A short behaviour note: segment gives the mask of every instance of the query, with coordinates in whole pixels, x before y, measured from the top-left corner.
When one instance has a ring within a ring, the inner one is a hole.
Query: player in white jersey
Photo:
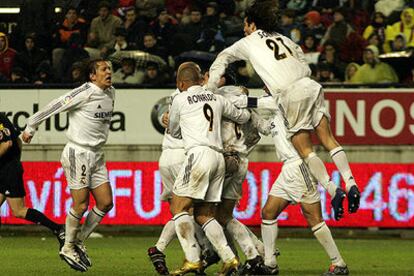
[[[332,237],[330,230],[323,220],[321,210],[320,196],[317,190],[317,183],[310,173],[307,166],[300,157],[290,141],[286,137],[287,130],[284,125],[284,119],[279,109],[273,119],[269,121],[267,125],[262,127],[263,134],[268,134],[272,135],[276,149],[276,154],[283,163],[281,172],[272,186],[267,200],[262,210],[262,237],[265,247],[265,266],[262,270],[270,275],[278,273],[278,266],[274,252],[275,244],[278,233],[277,218],[284,209],[290,204],[294,204],[299,203],[303,213],[316,238],[323,247],[331,260],[331,265],[328,272],[323,275],[348,275],[349,271]]]
[[[236,109],[230,102],[219,95],[215,95],[201,86],[202,78],[198,70],[190,67],[183,69],[177,73],[177,86],[181,92],[173,101],[170,112],[169,123],[170,134],[174,137],[182,137],[187,156],[182,168],[174,184],[171,207],[177,235],[186,257],[184,264],[181,269],[174,271],[171,275],[183,275],[190,272],[196,272],[202,270],[202,264],[200,260],[200,249],[194,236],[194,226],[188,212],[194,203],[194,216],[197,223],[201,225],[207,237],[223,261],[223,266],[219,275],[225,275],[231,271],[237,270],[238,260],[228,245],[221,225],[214,219],[215,213],[215,204],[221,200],[225,169],[224,158],[222,154],[221,123],[222,117],[226,117],[239,123],[244,123],[249,119],[250,115],[249,111]]]
[[[278,105],[285,119],[285,123],[288,130],[287,134],[295,148],[308,165],[312,174],[330,194],[332,198],[331,203],[335,212],[335,219],[339,220],[343,215],[343,201],[346,196],[345,192],[332,182],[323,163],[313,150],[310,137],[311,131],[315,131],[321,143],[328,151],[346,183],[346,190],[348,194],[348,208],[350,213],[356,212],[359,207],[360,194],[350,168],[345,152],[333,136],[329,123],[330,116],[325,106],[323,93],[321,85],[309,78],[311,71],[305,60],[303,52],[300,47],[288,38],[275,32],[278,20],[278,6],[277,1],[257,1],[247,10],[244,25],[244,31],[246,36],[219,54],[210,69],[210,76],[208,88],[214,90],[217,86],[228,64],[237,60],[248,60],[274,97],[280,95]]]
[[[85,72],[89,81],[77,88],[51,102],[45,107],[30,117],[22,137],[24,142],[29,143],[34,135],[38,126],[46,119],[58,113],[67,111],[70,122],[66,135],[69,140],[62,153],[61,161],[73,201],[73,205],[66,218],[66,237],[65,244],[59,252],[60,256],[73,268],[80,271],[86,271],[91,266],[91,262],[86,252],[84,242],[98,225],[107,212],[113,207],[112,192],[108,177],[102,146],[106,143],[109,131],[110,123],[114,106],[115,94],[111,79],[112,71],[110,64],[104,60],[92,60],[87,64]],[[97,203],[88,214],[84,223],[81,228],[80,221],[83,215],[88,209],[90,192]]]

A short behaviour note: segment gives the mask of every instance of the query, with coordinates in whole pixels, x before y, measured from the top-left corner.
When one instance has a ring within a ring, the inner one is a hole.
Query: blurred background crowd
[[[57,83],[81,83],[81,64],[86,59],[104,57],[112,60],[114,68],[113,82],[151,87],[162,87],[174,84],[176,67],[184,60],[194,60],[207,69],[218,52],[243,37],[243,17],[252,0],[220,0],[214,1],[190,0],[120,0],[105,1],[91,0],[56,1],[49,0],[19,0],[19,14],[11,17],[0,13],[0,83],[15,84],[27,83],[38,85]],[[301,46],[312,69],[312,77],[323,83],[358,84],[391,83],[410,86],[414,83],[412,50],[414,46],[414,1],[394,0],[280,0],[280,22],[278,32],[289,37]],[[253,87],[261,85],[261,81],[247,62],[237,62],[231,66],[241,85]]]

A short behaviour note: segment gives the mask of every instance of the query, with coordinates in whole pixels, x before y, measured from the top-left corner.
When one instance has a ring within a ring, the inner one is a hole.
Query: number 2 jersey
[[[114,106],[115,90],[113,87],[103,90],[93,83],[87,82],[81,86],[58,98],[52,101],[46,106],[29,118],[27,124],[25,131],[33,135],[40,124],[45,120],[53,115],[64,111],[68,111],[69,121],[69,126],[66,135],[69,141],[78,145],[97,149],[104,145],[108,138],[110,123],[112,116]]]
[[[199,146],[206,146],[221,152],[223,151],[221,127],[222,116],[236,122],[242,124],[248,121],[250,117],[250,113],[246,110],[237,109],[233,104],[222,96],[214,94],[200,86],[196,85],[191,87],[186,91],[182,92],[174,98],[170,111],[169,118],[169,126],[170,134],[174,137],[182,137],[186,151]]]
[[[303,52],[300,47],[288,38],[277,33],[268,33],[261,30],[257,30],[251,34],[241,39],[218,54],[216,59],[210,68],[208,88],[215,91],[222,75],[224,74],[227,65],[238,60],[245,60],[250,62],[257,73],[273,95],[277,94],[286,89],[292,84],[298,80],[310,76],[311,71],[304,57]]]

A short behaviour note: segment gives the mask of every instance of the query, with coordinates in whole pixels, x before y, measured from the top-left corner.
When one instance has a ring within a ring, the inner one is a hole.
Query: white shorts
[[[246,176],[248,169],[248,159],[245,157],[240,157],[240,163],[238,171],[227,177],[228,176],[225,177],[222,198],[225,199],[235,200],[238,201],[242,196],[242,185],[246,177]]]
[[[319,193],[317,189],[317,183],[311,174],[308,168],[302,159],[301,159],[289,162],[288,160],[283,166],[282,170],[278,177],[272,186],[269,195],[287,200],[293,204],[300,203],[312,204],[320,201],[320,197]]]
[[[320,84],[308,78],[303,78],[292,85],[287,89],[283,93],[279,99],[279,103],[278,105],[284,118],[286,127],[288,131],[287,134],[287,138],[291,138],[294,134],[300,130],[313,130],[318,126],[323,116],[326,116],[330,121],[330,115],[325,103],[323,90]]]
[[[166,201],[171,199],[173,186],[181,168],[186,157],[184,149],[167,149],[163,150],[159,160],[159,170],[161,175],[163,186],[163,191],[161,196],[161,200]]]
[[[94,189],[107,182],[109,183],[108,172],[105,163],[104,154],[102,150],[96,151],[92,151],[68,142],[63,151],[61,157],[61,163],[64,170],[68,185],[69,188],[76,190],[84,188]]]
[[[187,152],[186,159],[182,166],[173,188],[173,193],[182,197],[186,197],[207,202],[220,202],[222,193],[225,173],[225,167],[224,158],[222,154],[208,147],[196,147],[191,149]]]

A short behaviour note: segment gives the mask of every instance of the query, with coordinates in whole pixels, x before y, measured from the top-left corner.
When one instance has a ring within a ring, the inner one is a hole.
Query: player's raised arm
[[[222,96],[221,95],[217,95],[217,96],[223,103],[224,108],[223,111],[223,116],[237,123],[242,124],[246,123],[250,118],[250,112],[246,109],[239,109],[236,107],[228,100]]]
[[[228,65],[238,60],[248,60],[243,38],[236,43],[220,52],[215,60],[211,66],[209,72],[209,80],[207,84],[207,89],[211,91],[215,91],[219,85],[220,79],[223,76]]]
[[[91,86],[87,83],[80,87],[71,91],[68,93],[58,98],[51,101],[50,103],[30,117],[27,122],[26,128],[24,131],[22,138],[24,142],[29,143],[31,139],[36,131],[37,127],[45,120],[54,115],[62,112],[75,109],[89,98],[87,91]]]

